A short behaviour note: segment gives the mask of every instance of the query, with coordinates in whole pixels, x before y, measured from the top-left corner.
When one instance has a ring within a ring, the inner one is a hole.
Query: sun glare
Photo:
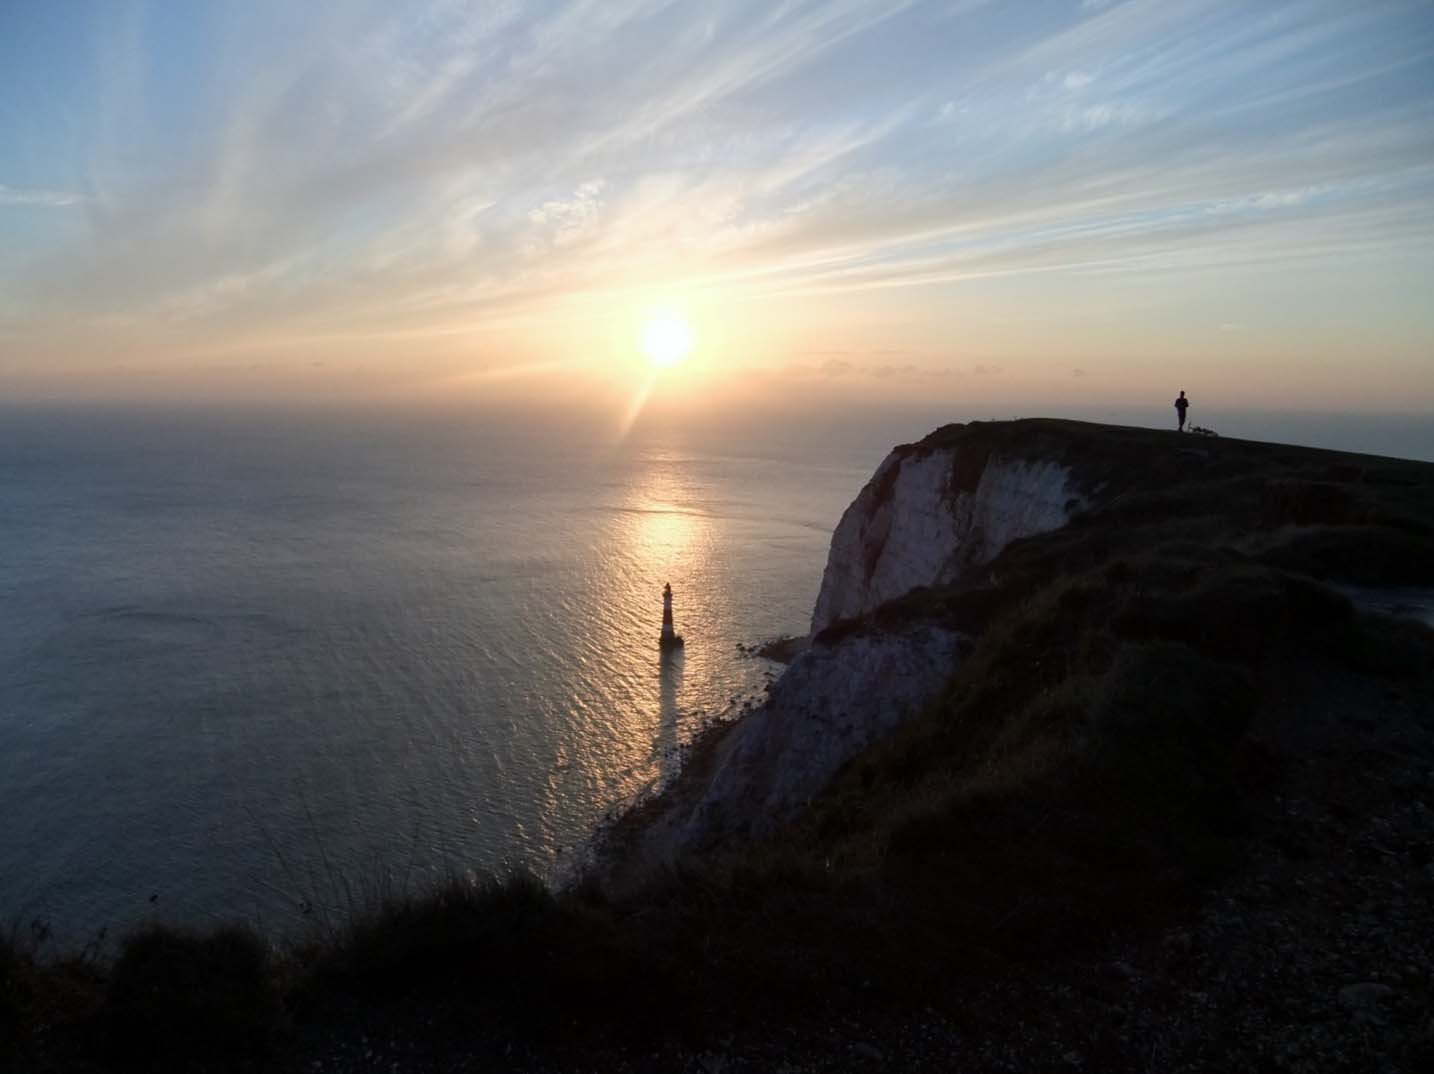
[[[693,348],[695,337],[690,324],[681,316],[669,313],[653,317],[645,325],[642,336],[642,348],[655,368],[662,369],[671,368],[684,360]]]

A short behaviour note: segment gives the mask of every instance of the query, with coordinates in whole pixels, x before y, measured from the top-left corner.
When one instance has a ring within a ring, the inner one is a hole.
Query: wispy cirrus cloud
[[[1434,30],[1415,4],[1391,0],[1339,8],[1296,0],[1252,7],[1232,0],[1133,0],[1031,8],[981,3],[742,0],[701,10],[667,0],[470,5],[435,0],[400,6],[357,4],[322,11],[264,2],[179,25],[132,4],[69,58],[77,97],[69,113],[6,113],[7,145],[28,147],[0,175],[83,176],[84,196],[37,184],[0,186],[10,216],[66,208],[69,227],[29,223],[24,243],[0,254],[8,330],[16,339],[61,340],[78,325],[103,326],[184,354],[250,337],[268,346],[329,337],[448,340],[521,321],[552,323],[556,309],[616,307],[674,287],[740,301],[902,290],[939,326],[972,281],[1030,281],[1011,302],[1050,301],[1051,279],[1293,263],[1381,250],[1417,257],[1434,201],[1434,107],[1425,88],[1434,72]],[[87,102],[103,120],[75,126]]]
[[[0,205],[37,207],[42,208],[60,208],[78,205],[87,200],[83,195],[68,191],[14,188],[0,184]]]

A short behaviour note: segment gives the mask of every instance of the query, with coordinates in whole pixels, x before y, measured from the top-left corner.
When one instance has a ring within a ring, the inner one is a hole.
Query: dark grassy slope
[[[1186,894],[1212,870],[1231,862],[1294,730],[1263,718],[1292,678],[1317,665],[1337,666],[1359,676],[1421,677],[1431,665],[1427,631],[1357,616],[1347,599],[1321,582],[1434,585],[1434,467],[1264,444],[1153,434],[1146,431],[1044,421],[946,427],[909,450],[951,446],[1068,462],[1094,506],[1062,530],[1010,546],[989,571],[998,584],[916,593],[860,623],[836,625],[831,633],[866,629],[913,614],[940,616],[980,632],[978,643],[939,704],[853,764],[807,822],[822,845],[897,876],[907,890],[935,882],[961,891],[977,887],[1008,938],[1023,933],[1042,943],[1067,935],[1075,921],[1124,920]]]
[[[987,453],[1068,461],[1091,507],[1065,529],[1011,545],[975,585],[919,592],[829,633],[872,630],[915,616],[943,618],[977,637],[942,697],[894,736],[854,760],[800,822],[763,843],[722,846],[617,898],[590,884],[556,895],[529,880],[463,885],[389,904],[320,942],[280,953],[237,930],[202,937],[156,929],[125,940],[114,963],[42,957],[17,940],[0,947],[0,1050],[22,1069],[301,1064],[376,1018],[425,1039],[438,1056],[522,1041],[650,1050],[657,1029],[694,1048],[726,1033],[770,1040],[774,1025],[817,1023],[847,1011],[888,1027],[935,1008],[996,1057],[1035,1019],[1053,1040],[1077,1040],[1108,1069],[1137,1068],[1160,1046],[1171,1068],[1214,1068],[1263,1053],[1253,1035],[1286,1032],[1280,1012],[1233,1037],[1178,997],[1208,994],[1243,957],[1277,964],[1254,925],[1204,925],[1206,910],[1279,868],[1294,901],[1272,921],[1313,950],[1345,926],[1340,894],[1355,885],[1366,905],[1379,905],[1389,855],[1408,855],[1416,882],[1429,859],[1429,813],[1397,811],[1434,761],[1434,634],[1419,626],[1360,614],[1326,582],[1434,584],[1434,467],[1365,457],[1063,422],[1039,421],[945,427],[907,451],[961,443],[959,485]],[[1074,986],[1088,961],[1131,949],[1173,927],[1205,938],[1209,949],[1158,970],[1174,983],[1121,1016],[1129,1032],[1109,1033],[1113,998]],[[1392,947],[1404,961],[1427,957],[1412,932],[1434,926],[1426,899],[1383,940],[1349,939],[1337,972],[1377,976]],[[1392,1043],[1356,1027],[1317,1047],[1413,1063],[1424,1043],[1407,1033]],[[1280,977],[1275,1000],[1246,998],[1226,1023],[1267,1002],[1291,1009],[1304,981]],[[1360,817],[1385,831],[1378,860],[1361,857]],[[1428,965],[1401,1001],[1410,1010],[1429,1000]],[[1313,830],[1290,803],[1333,820]],[[1292,975],[1324,983],[1320,968]]]

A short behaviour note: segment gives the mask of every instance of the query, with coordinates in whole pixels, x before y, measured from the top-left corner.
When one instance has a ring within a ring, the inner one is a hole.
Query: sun
[[[674,367],[683,361],[692,350],[695,342],[695,335],[688,321],[679,315],[672,313],[663,313],[650,318],[645,325],[642,334],[642,348],[655,368],[664,369]]]

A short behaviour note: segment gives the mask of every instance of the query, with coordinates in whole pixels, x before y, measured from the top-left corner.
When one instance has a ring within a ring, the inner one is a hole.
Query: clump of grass
[[[1259,555],[1262,562],[1286,570],[1319,577],[1339,579],[1357,585],[1382,586],[1434,586],[1434,536],[1400,527],[1367,525],[1342,527],[1319,526],[1286,531],[1281,539]]]
[[[554,897],[538,879],[522,874],[501,881],[452,878],[431,891],[390,898],[371,911],[360,914],[328,944],[311,954],[314,980],[379,998],[409,991],[474,993],[491,990],[501,999],[516,992],[509,970],[515,969],[525,948],[540,960],[537,939],[555,911]]]
[[[374,910],[360,914],[328,941],[300,953],[305,966],[298,999],[308,1004],[335,994],[352,994],[379,1002],[416,996],[442,997],[500,1014],[504,1019],[529,1026],[571,1021],[577,1015],[595,1024],[651,1015],[631,997],[664,993],[663,1006],[678,1004],[681,990],[670,984],[672,965],[663,948],[644,944],[640,933],[623,927],[612,907],[591,886],[555,893],[533,875],[521,872],[503,878],[454,878],[432,890],[390,899]]]
[[[553,910],[553,897],[537,878],[524,874],[504,881],[452,878],[431,892],[389,899],[374,912],[359,916],[339,939],[326,968],[363,987],[382,991],[396,982],[420,981],[436,989],[448,989],[469,975],[508,958],[530,941],[534,930]]]
[[[238,1063],[263,1060],[271,1052],[282,1026],[282,1011],[275,969],[268,944],[251,929],[230,925],[203,934],[153,924],[124,939],[110,976],[106,1003],[113,1054],[124,1061],[147,1069],[200,1067],[219,1059]]]
[[[26,980],[28,968],[12,937],[0,936],[0,1056],[4,1055],[17,1043],[22,1025],[27,1023],[28,990]]]
[[[93,1047],[100,1012],[104,1005],[102,950],[104,935],[103,931],[77,953],[55,951],[47,922],[35,920],[25,930],[15,925],[0,934],[0,1070],[45,1069],[36,1058],[40,1054],[78,1063]]]

